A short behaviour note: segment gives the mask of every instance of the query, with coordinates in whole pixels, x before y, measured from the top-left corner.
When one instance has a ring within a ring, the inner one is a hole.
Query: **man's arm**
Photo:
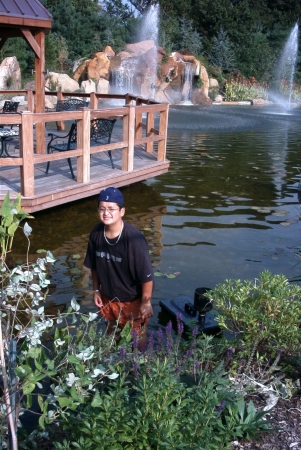
[[[153,288],[153,281],[148,281],[150,282],[143,283],[142,286],[142,293],[140,310],[141,318],[145,320],[148,319],[153,316],[153,309],[151,303],[151,299]]]
[[[93,287],[93,299],[96,306],[100,308],[104,306],[103,305],[99,289],[100,285],[99,279],[98,277],[97,270],[92,269],[91,271]]]

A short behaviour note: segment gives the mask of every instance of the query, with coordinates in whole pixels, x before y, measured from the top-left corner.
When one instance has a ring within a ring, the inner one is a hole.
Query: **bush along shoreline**
[[[1,251],[1,295],[0,320],[1,395],[0,436],[2,448],[19,449],[91,449],[95,450],[174,449],[216,450],[230,448],[231,440],[254,439],[262,432],[274,432],[274,426],[265,416],[280,398],[288,399],[301,389],[297,382],[300,376],[300,344],[301,290],[299,286],[290,284],[284,276],[263,272],[258,280],[245,282],[229,280],[210,291],[210,298],[218,312],[217,320],[220,327],[231,334],[231,338],[207,336],[201,333],[195,321],[186,333],[179,313],[175,323],[169,322],[165,328],[150,334],[147,346],[143,351],[138,351],[138,336],[127,326],[122,332],[120,340],[117,345],[113,335],[107,336],[98,313],[83,314],[75,298],[71,299],[70,305],[64,313],[48,314],[46,301],[50,266],[56,261],[51,252],[43,250],[35,263],[28,262],[31,228],[26,221],[22,227],[21,222],[30,218],[21,207],[20,195],[12,203],[7,195],[1,209],[0,239]],[[21,227],[29,245],[24,264],[14,264],[10,256],[15,232]],[[22,425],[23,417],[29,414],[36,418],[36,427],[29,435]],[[258,393],[266,398],[266,405],[260,412],[250,398]]]

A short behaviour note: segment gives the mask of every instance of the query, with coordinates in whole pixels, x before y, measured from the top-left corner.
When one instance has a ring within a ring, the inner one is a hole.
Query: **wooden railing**
[[[161,104],[134,96],[130,94],[124,95],[104,95],[92,93],[90,97],[90,108],[84,108],[78,111],[55,112],[35,113],[29,110],[20,112],[20,114],[0,115],[0,125],[12,124],[19,125],[20,143],[20,157],[12,158],[0,158],[0,166],[20,166],[21,195],[25,197],[33,196],[35,191],[34,166],[39,163],[45,163],[67,158],[65,152],[46,154],[46,145],[43,149],[37,147],[34,153],[34,124],[36,124],[36,134],[43,128],[45,133],[46,123],[73,120],[77,120],[77,149],[68,151],[68,157],[77,157],[77,183],[88,183],[90,179],[90,155],[94,153],[118,149],[122,149],[122,171],[133,171],[134,163],[134,146],[145,144],[146,152],[152,152],[154,144],[157,141],[157,160],[163,162],[166,158],[166,147],[168,116],[168,104]],[[113,118],[122,120],[122,141],[90,148],[90,119],[95,118]],[[124,99],[126,105],[118,108],[96,109],[98,98]],[[58,97],[64,98],[70,96],[82,97],[88,94],[58,93]],[[155,117],[159,125],[155,129]],[[36,146],[40,142],[37,135]],[[49,95],[53,95],[52,91]]]

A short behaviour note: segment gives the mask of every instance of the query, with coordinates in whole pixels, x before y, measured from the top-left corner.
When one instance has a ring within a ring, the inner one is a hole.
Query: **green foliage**
[[[294,354],[300,350],[301,339],[300,330],[301,306],[301,287],[291,284],[284,275],[275,275],[265,270],[256,281],[226,280],[224,284],[218,285],[210,294],[216,308],[219,312],[217,319],[219,325],[223,330],[227,330],[239,337],[239,341],[243,344],[241,351],[248,356],[253,352],[255,343],[258,356],[264,355],[266,360],[275,357],[279,348],[283,354]]]
[[[184,17],[180,19],[179,35],[179,39],[178,43],[181,49],[189,50],[193,54],[197,54],[201,52],[202,46],[201,38],[198,32],[194,29],[191,21]]]
[[[271,421],[266,420],[264,417],[269,411],[257,412],[253,402],[251,401],[246,405],[242,398],[237,401],[233,410],[230,404],[227,408],[229,413],[229,417],[225,417],[226,422],[230,420],[234,425],[236,436],[241,437],[245,436],[247,439],[251,439],[258,434],[259,431],[266,432],[271,432],[276,430],[270,428]]]
[[[235,77],[231,76],[224,84],[224,97],[225,101],[237,101],[250,100],[255,98],[268,99],[268,89],[264,83],[260,83],[253,77],[249,80],[239,74]]]
[[[18,194],[17,198],[12,202],[10,200],[9,191],[5,197],[2,204],[1,209],[0,236],[1,267],[5,260],[7,253],[11,251],[14,236],[17,229],[21,221],[27,218],[31,218],[31,216],[27,214],[21,206],[21,194]]]
[[[231,42],[227,32],[221,27],[217,35],[213,39],[213,43],[211,51],[208,56],[211,64],[220,68],[224,72],[229,72],[235,69],[236,63],[234,48],[233,44]]]
[[[56,261],[49,251],[34,263],[28,262],[28,253],[25,264],[11,267],[6,264],[7,252],[20,221],[28,216],[20,206],[20,196],[12,204],[7,196],[2,206],[1,244],[2,250],[0,324],[0,351],[3,385],[1,396],[0,430],[3,442],[7,441],[9,432],[16,433],[21,410],[31,410],[35,399],[39,407],[39,427],[44,438],[55,422],[65,434],[59,442],[53,442],[57,450],[82,449],[105,450],[161,449],[218,450],[229,448],[231,440],[243,437],[249,439],[261,431],[270,431],[269,422],[262,419],[267,411],[257,412],[253,402],[246,403],[241,397],[243,377],[237,370],[237,378],[229,379],[220,356],[225,344],[211,336],[199,335],[197,325],[192,330],[190,340],[182,341],[184,329],[180,313],[177,317],[177,336],[173,334],[171,321],[166,325],[165,336],[159,328],[155,347],[154,335],[150,334],[147,346],[142,353],[138,349],[138,335],[128,325],[122,330],[119,348],[115,343],[114,335],[108,336],[100,330],[96,321],[97,313],[81,314],[79,304],[74,297],[66,312],[48,315],[43,303],[47,294],[49,265]],[[248,380],[250,365],[254,356],[258,359],[274,354],[273,349],[281,347],[281,353],[291,353],[300,347],[299,325],[301,314],[300,296],[301,288],[289,284],[285,277],[264,272],[255,284],[229,281],[210,292],[220,312],[219,326],[241,333],[241,338],[236,350],[248,351],[249,363],[246,368]],[[32,435],[20,442],[19,448],[28,448],[30,441],[33,446],[39,434],[35,429]],[[276,370],[280,357],[279,351],[276,358],[265,372],[265,376]],[[23,229],[29,245],[30,228],[26,222]],[[16,407],[11,411],[12,391],[16,393]],[[10,348],[17,348],[15,360]],[[47,348],[43,343],[45,336],[48,340]]]
[[[116,363],[121,376],[103,390],[101,394],[96,395],[90,406],[85,404],[80,410],[81,420],[78,424],[78,416],[70,414],[65,417],[64,427],[72,435],[70,448],[82,448],[86,445],[94,449],[110,450],[121,449],[162,449],[167,448],[178,449],[213,450],[229,448],[229,443],[234,437],[252,435],[255,430],[266,429],[269,423],[259,420],[266,413],[257,414],[253,405],[246,406],[243,400],[238,399],[225,378],[221,365],[217,366],[209,371],[204,371],[201,364],[197,368],[196,361],[208,362],[212,349],[212,339],[207,337],[196,345],[198,349],[186,367],[177,365],[185,363],[183,357],[180,363],[182,348],[174,346],[172,351],[165,349],[170,354],[166,358],[163,351],[152,355],[148,351],[146,358],[142,355],[135,359],[135,353],[129,353]],[[241,403],[248,413],[241,412]],[[55,443],[56,448],[60,449],[59,443]]]
[[[214,89],[210,89],[208,94],[211,100],[214,101],[217,96],[219,93],[219,89],[217,88],[212,88]]]

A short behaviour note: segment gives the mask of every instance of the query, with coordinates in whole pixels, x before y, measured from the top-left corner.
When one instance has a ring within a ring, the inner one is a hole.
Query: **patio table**
[[[0,129],[0,138],[1,142],[0,157],[12,157],[7,151],[7,142],[6,142],[8,138],[19,136],[19,130],[7,129]]]

